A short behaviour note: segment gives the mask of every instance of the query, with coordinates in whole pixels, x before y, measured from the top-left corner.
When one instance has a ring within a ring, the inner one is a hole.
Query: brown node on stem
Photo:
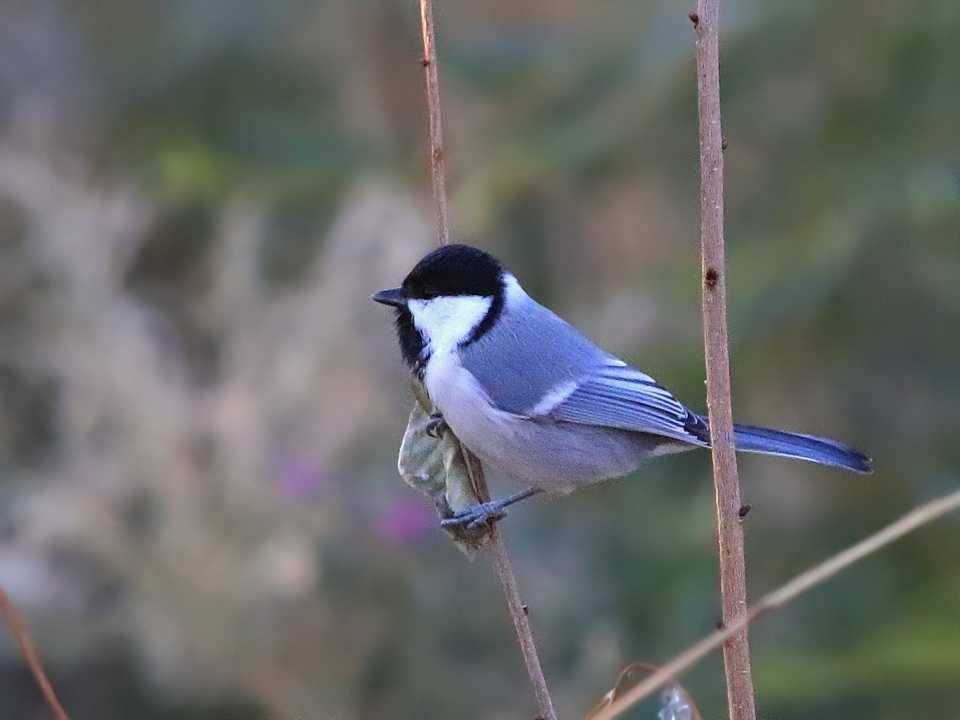
[[[740,519],[744,519],[752,509],[752,504],[747,503],[742,505],[738,511],[738,516]]]
[[[704,279],[706,287],[711,290],[715,288],[718,282],[719,278],[719,274],[716,269],[712,268],[708,268],[705,274],[705,278]]]
[[[699,16],[696,12],[692,11],[687,15],[695,28],[699,27]]]
[[[430,66],[431,62],[429,58],[424,57],[420,59],[420,64],[425,68]]]
[[[440,147],[433,149],[432,156],[432,160],[435,166],[441,164],[443,157],[443,151]]]
[[[727,150],[728,146],[727,138],[724,136],[722,139],[721,148],[723,151]]]

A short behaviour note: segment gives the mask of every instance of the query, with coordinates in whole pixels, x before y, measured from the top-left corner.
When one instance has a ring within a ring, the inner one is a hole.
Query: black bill
[[[406,301],[400,288],[393,288],[379,291],[372,296],[372,300],[379,303],[396,307],[406,307]]]

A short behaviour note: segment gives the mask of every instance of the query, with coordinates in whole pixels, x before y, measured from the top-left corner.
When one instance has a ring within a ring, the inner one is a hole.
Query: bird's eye
[[[422,288],[419,294],[422,299],[431,299],[436,298],[439,294],[435,288],[430,287]]]

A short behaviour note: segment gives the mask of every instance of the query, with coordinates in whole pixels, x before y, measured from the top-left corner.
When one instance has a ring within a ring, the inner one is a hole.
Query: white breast
[[[485,461],[499,466],[510,465],[506,460],[517,453],[518,424],[527,423],[525,419],[499,409],[492,404],[487,394],[473,375],[461,365],[458,352],[454,347],[452,351],[432,354],[424,376],[424,383],[432,400],[458,438]]]
[[[450,296],[423,300],[411,300],[408,304],[416,327],[423,335],[429,357],[423,380],[431,399],[458,437],[478,454],[488,460],[492,459],[487,451],[500,445],[504,435],[512,435],[509,425],[515,417],[494,407],[486,393],[472,374],[460,364],[459,345],[468,339],[490,309],[492,298],[477,296]]]

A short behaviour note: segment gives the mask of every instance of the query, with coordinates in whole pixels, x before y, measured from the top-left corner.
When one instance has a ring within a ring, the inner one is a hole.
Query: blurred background
[[[0,584],[28,616],[53,679],[74,719],[531,718],[535,708],[508,617],[487,558],[469,563],[437,528],[433,508],[396,476],[396,454],[411,400],[388,314],[368,296],[397,282],[435,242],[428,190],[418,9],[414,0],[75,2],[0,3]],[[873,454],[878,473],[864,477],[774,459],[742,458],[750,592],[754,598],[960,480],[960,144],[960,4],[951,2],[724,0],[722,46],[733,388],[738,419],[841,438]],[[696,104],[689,2],[439,2],[437,17],[454,234],[500,255],[535,295],[700,409],[704,406],[699,294]],[[712,491],[707,453],[661,460],[631,478],[514,510],[504,525],[561,718],[582,717],[630,661],[662,662],[712,628],[719,617]],[[960,717],[960,523],[954,517],[917,533],[758,624],[751,633],[760,714],[777,719]],[[49,717],[6,632],[0,633],[0,706],[5,719]],[[686,677],[706,719],[725,716],[722,673],[716,656]],[[630,717],[655,718],[651,705]]]

